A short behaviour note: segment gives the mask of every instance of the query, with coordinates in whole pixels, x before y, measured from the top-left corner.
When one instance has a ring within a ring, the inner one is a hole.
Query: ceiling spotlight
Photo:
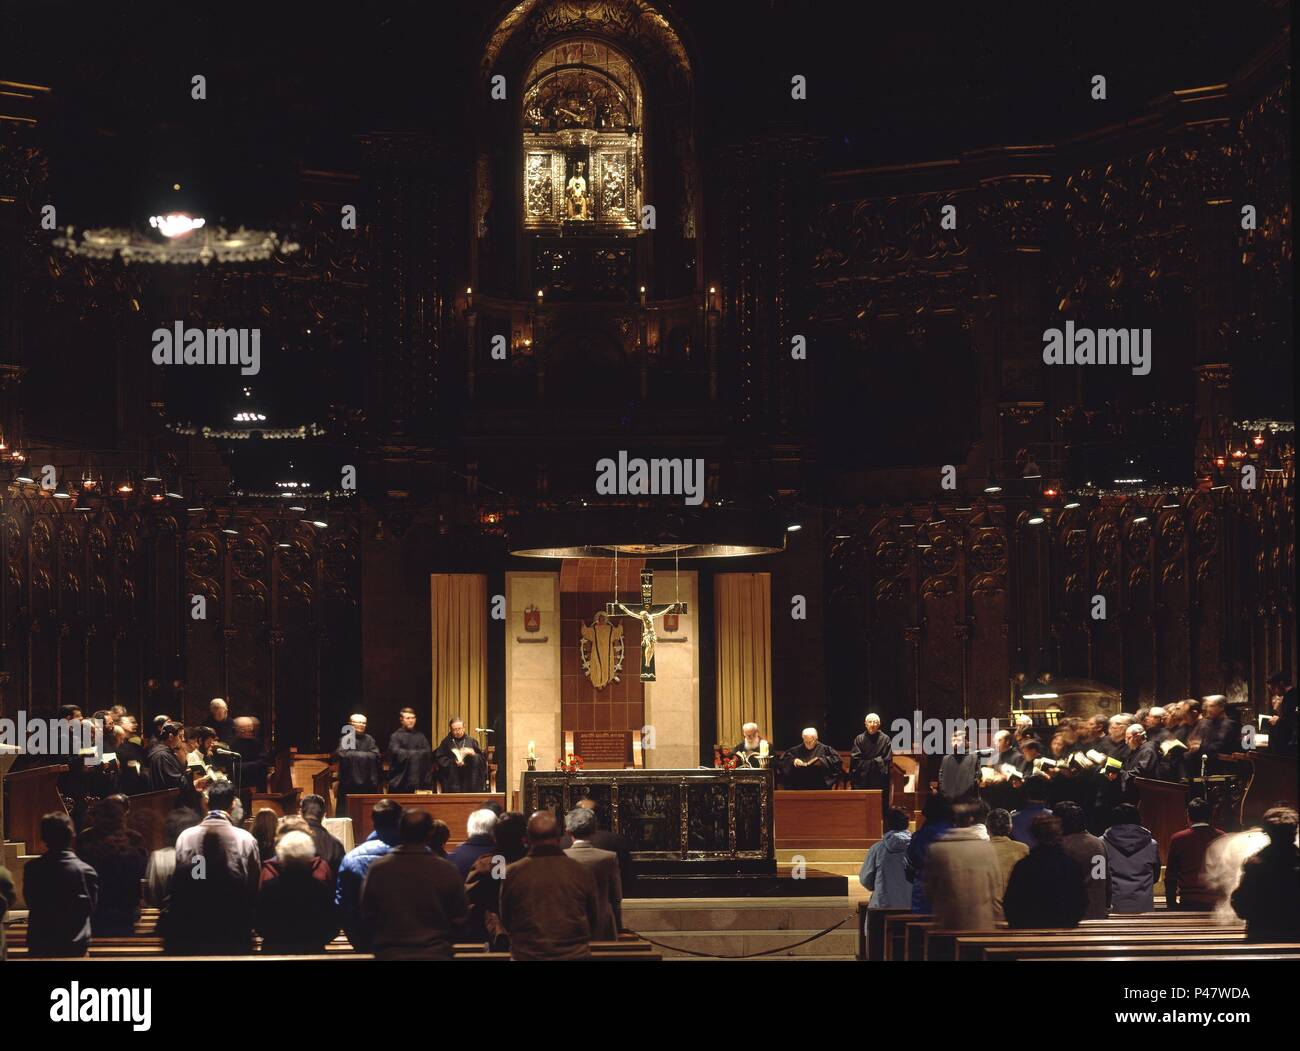
[[[1132,520],[1134,524],[1140,523],[1148,521],[1148,516],[1144,515],[1133,518]]]
[[[787,532],[790,533],[796,532],[802,529],[802,525],[797,523],[793,523],[787,526]]]
[[[1002,487],[993,480],[991,478],[989,484],[985,486],[983,492],[990,495],[1002,492]]]
[[[1045,519],[1041,516],[1035,516],[1028,519],[1028,523],[1031,525],[1040,525],[1044,523]]]
[[[310,524],[320,529],[326,529],[328,525],[327,521],[323,519],[313,519]]]

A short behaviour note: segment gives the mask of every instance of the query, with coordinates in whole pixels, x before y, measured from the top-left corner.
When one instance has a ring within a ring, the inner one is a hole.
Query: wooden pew
[[[956,960],[956,942],[958,938],[1025,936],[1032,936],[1074,933],[1060,928],[1048,929],[1013,929],[1004,927],[989,931],[945,930],[930,926],[924,930],[924,942],[921,953],[917,958],[927,962]],[[1111,934],[1128,933],[1162,933],[1174,935],[1205,932],[1231,933],[1244,931],[1244,924],[1220,925],[1207,918],[1204,922],[1191,921],[1181,924],[1121,919],[1102,921],[1091,921],[1100,925],[1094,928],[1076,928],[1077,933]]]
[[[857,958],[863,960],[883,961],[885,957],[885,921],[888,916],[912,916],[909,909],[870,909],[867,902],[859,902],[858,913],[858,949]]]
[[[1261,951],[1233,952],[1226,957],[1234,963],[1241,962],[1257,962],[1277,960],[1293,960],[1297,958],[1295,954],[1285,950],[1269,952],[1267,944],[1255,947]],[[1158,957],[1161,962],[1173,962],[1177,963],[1198,962],[1226,958],[1222,955],[1215,955],[1213,951],[1198,954],[1190,951],[1174,955],[1162,955]],[[1108,956],[1103,957],[1103,962],[1112,963],[1139,963],[1150,964],[1151,956]],[[1034,962],[1086,963],[1099,961],[1096,956],[1078,956],[1076,957],[1048,957]]]
[[[1052,955],[1054,950],[1070,950],[1092,946],[1106,947],[1121,943],[1129,947],[1145,945],[1176,944],[1185,946],[1198,945],[1224,945],[1245,942],[1245,931],[1219,932],[1136,932],[1130,931],[1041,934],[1023,936],[1019,935],[993,935],[959,936],[956,940],[956,959],[960,962],[988,959],[987,952],[994,949],[1017,953]]]
[[[884,948],[884,959],[888,961],[901,961],[905,959],[906,933],[906,925],[913,922],[932,922],[933,918],[930,914],[919,914],[908,912],[899,912],[886,915],[883,920],[884,926],[883,942]]]
[[[1147,962],[1155,958],[1164,959],[1180,956],[1187,956],[1204,960],[1213,959],[1235,960],[1242,957],[1250,958],[1263,952],[1285,959],[1300,959],[1300,946],[1292,943],[1274,943],[1230,942],[1190,946],[1180,941],[1132,944],[1128,942],[1108,943],[1089,946],[1058,947],[988,948],[982,958],[987,961],[1032,961],[1056,959],[1072,959],[1081,961],[1110,962],[1120,958]]]

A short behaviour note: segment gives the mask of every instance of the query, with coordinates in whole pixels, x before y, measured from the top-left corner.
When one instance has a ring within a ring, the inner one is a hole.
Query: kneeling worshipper
[[[486,790],[487,772],[487,762],[478,742],[467,734],[462,720],[454,717],[449,723],[449,731],[440,744],[434,755],[438,770],[438,777],[443,792],[482,792]]]
[[[388,783],[388,792],[412,792],[432,789],[434,761],[432,748],[426,736],[421,732],[415,730],[417,716],[413,708],[406,707],[400,711],[400,727],[390,735],[387,754],[390,775]]]
[[[802,731],[802,741],[800,745],[786,751],[783,760],[783,787],[787,789],[804,790],[827,790],[833,787],[842,771],[841,758],[835,750],[819,741],[816,729],[809,727]]]

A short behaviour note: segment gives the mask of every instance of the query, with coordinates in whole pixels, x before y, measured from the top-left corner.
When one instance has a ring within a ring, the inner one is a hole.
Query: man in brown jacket
[[[924,877],[926,894],[931,904],[936,929],[955,930],[990,930],[994,923],[994,904],[1003,891],[998,857],[988,840],[975,825],[976,804],[962,803],[954,807],[954,826],[931,845],[925,864]]]
[[[527,826],[528,856],[507,867],[500,895],[500,920],[510,939],[511,957],[515,960],[565,960],[589,958],[592,932],[600,927],[600,902],[595,880],[586,866],[566,856],[560,847],[560,825],[555,815],[547,810],[532,813]]]

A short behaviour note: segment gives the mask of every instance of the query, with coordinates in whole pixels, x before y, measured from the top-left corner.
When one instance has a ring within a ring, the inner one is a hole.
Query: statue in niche
[[[568,218],[578,220],[590,219],[587,181],[583,174],[584,170],[584,163],[580,161],[576,165],[575,173],[567,182],[565,192]]]

